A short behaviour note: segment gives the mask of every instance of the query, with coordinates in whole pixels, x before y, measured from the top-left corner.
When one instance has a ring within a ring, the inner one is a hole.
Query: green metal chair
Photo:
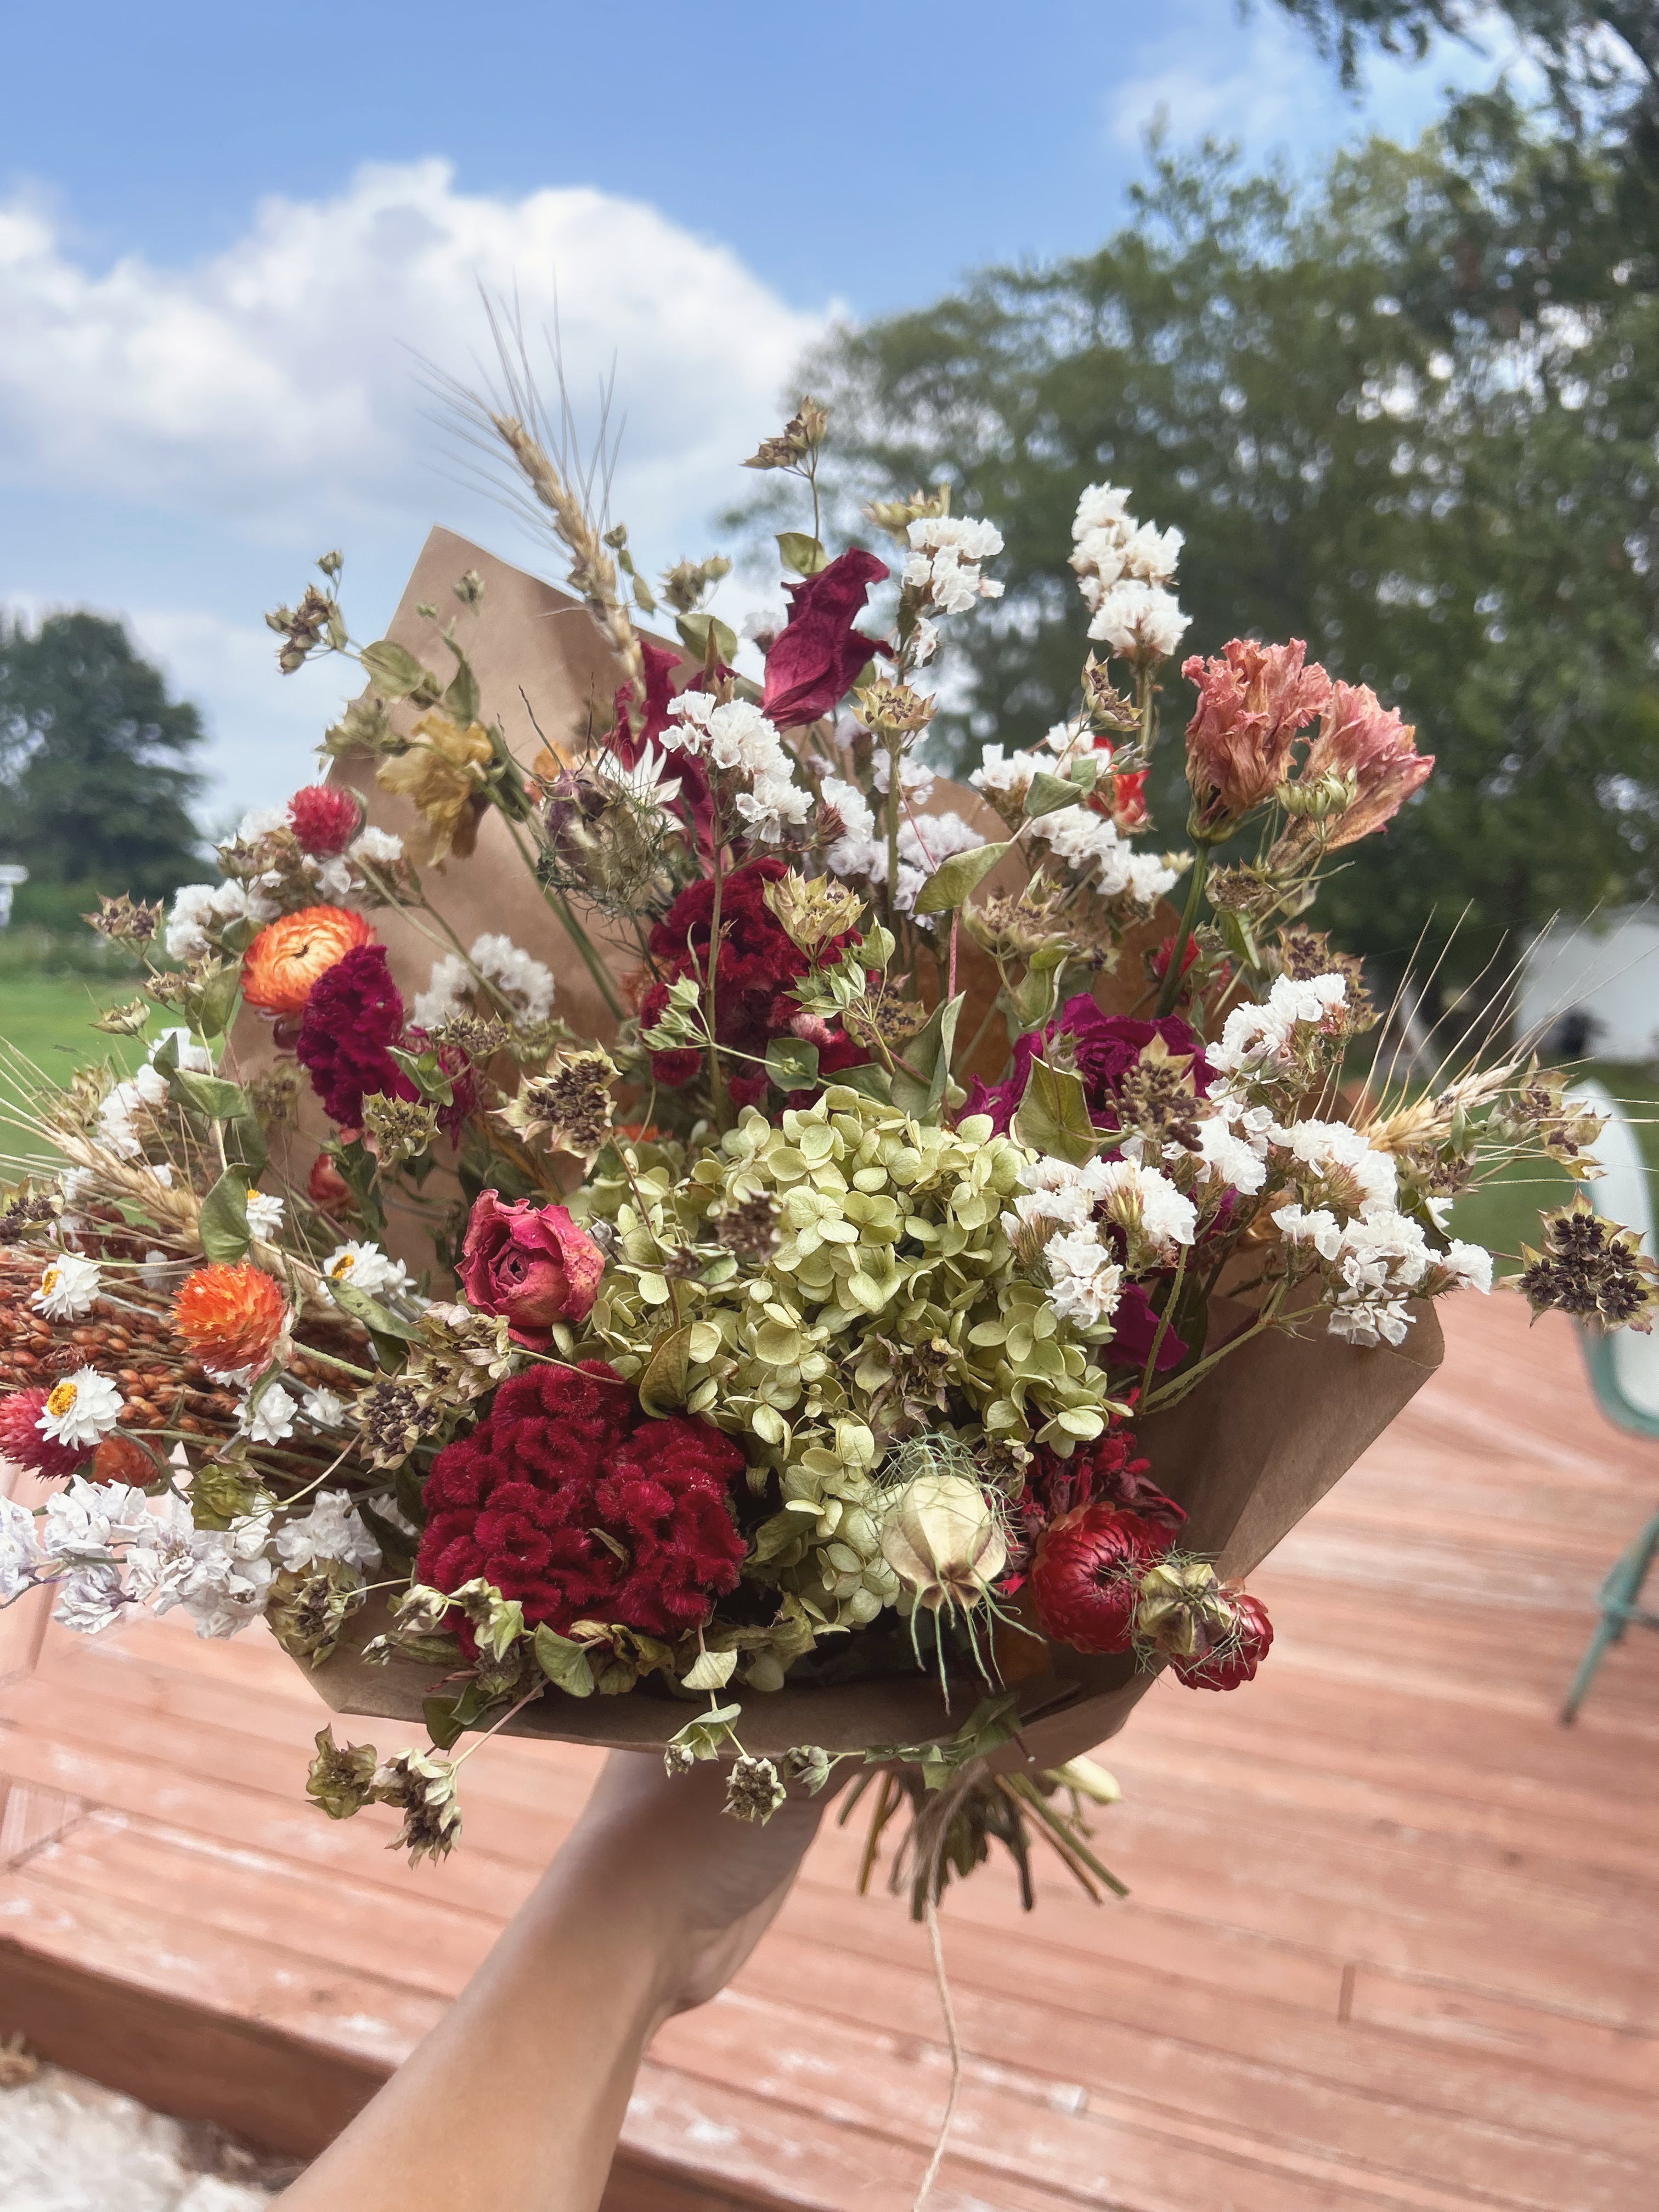
[[[1659,1437],[1659,1331],[1649,1336],[1583,1327],[1579,1336],[1592,1389],[1602,1413],[1618,1427],[1647,1437]],[[1571,1086],[1571,1097],[1609,1118],[1595,1151],[1606,1172],[1594,1184],[1583,1186],[1601,1212],[1640,1232],[1644,1250],[1655,1251],[1650,1178],[1634,1130],[1604,1086],[1588,1079]],[[1659,1548],[1659,1513],[1656,1513],[1638,1538],[1617,1559],[1603,1581],[1598,1596],[1599,1620],[1570,1688],[1560,1717],[1565,1724],[1573,1722],[1605,1654],[1631,1625],[1659,1629],[1659,1613],[1642,1606],[1644,1586]]]

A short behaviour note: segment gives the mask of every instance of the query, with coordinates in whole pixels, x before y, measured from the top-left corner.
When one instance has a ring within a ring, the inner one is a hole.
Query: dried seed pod
[[[925,1473],[908,1484],[894,1500],[884,1525],[881,1550],[889,1565],[920,1604],[934,1612],[951,1605],[970,1607],[977,1603],[1006,1565],[1007,1543],[996,1510],[980,1486],[966,1475]]]

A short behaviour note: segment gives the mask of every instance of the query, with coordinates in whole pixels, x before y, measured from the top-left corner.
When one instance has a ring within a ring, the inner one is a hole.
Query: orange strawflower
[[[270,1014],[293,1017],[301,1013],[313,983],[347,953],[369,941],[373,932],[360,913],[334,906],[315,906],[282,917],[261,930],[244,953],[241,988],[247,1003]]]
[[[233,1265],[213,1263],[194,1269],[181,1286],[173,1311],[175,1332],[203,1365],[216,1375],[264,1367],[282,1337],[289,1318],[287,1304],[277,1282],[246,1260]]]

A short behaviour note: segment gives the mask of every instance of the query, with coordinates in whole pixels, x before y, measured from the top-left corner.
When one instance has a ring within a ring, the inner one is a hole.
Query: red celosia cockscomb
[[[72,1475],[87,1455],[86,1452],[66,1446],[42,1432],[38,1425],[49,1395],[44,1388],[31,1388],[0,1397],[0,1461],[7,1461],[50,1480],[63,1480]]]
[[[356,793],[343,787],[325,784],[306,787],[295,793],[288,803],[289,823],[302,852],[317,858],[331,858],[343,853],[357,835],[362,822],[362,806]]]
[[[1140,1578],[1171,1547],[1174,1528],[1115,1505],[1095,1502],[1073,1510],[1052,1523],[1040,1538],[1030,1571],[1030,1585],[1040,1627],[1050,1639],[1090,1654],[1118,1654],[1133,1647]]]
[[[733,1053],[763,1059],[769,1041],[796,1034],[800,1009],[792,988],[808,971],[809,963],[763,902],[765,887],[788,873],[783,860],[768,856],[745,864],[726,877],[722,888],[720,947],[715,976],[715,1030],[718,1043]],[[713,915],[713,883],[703,878],[684,889],[650,933],[649,946],[659,980],[642,1000],[641,1029],[648,1032],[665,1011],[671,981],[705,975]],[[687,1048],[658,1053],[652,1060],[655,1079],[666,1087],[679,1088],[695,1080],[706,1063],[702,1052]],[[818,1043],[820,1071],[826,1076],[867,1060],[867,1050],[843,1034],[826,1030]],[[766,1073],[739,1060],[728,1075],[729,1095],[737,1105],[759,1103],[769,1087]],[[857,934],[849,931],[830,939],[818,957],[828,961]]]
[[[1198,705],[1187,729],[1187,774],[1199,830],[1205,835],[1219,834],[1271,796],[1287,774],[1297,734],[1322,714],[1331,694],[1331,679],[1320,664],[1304,664],[1306,647],[1301,640],[1272,647],[1235,638],[1218,658],[1189,657],[1181,672],[1199,689]]]
[[[1322,842],[1328,850],[1348,845],[1382,827],[1431,774],[1435,757],[1419,755],[1414,745],[1414,726],[1404,724],[1398,709],[1385,709],[1369,686],[1334,683],[1298,781],[1310,784],[1328,775],[1351,779],[1355,796],[1345,811],[1322,823]]]
[[[1186,1659],[1177,1656],[1171,1660],[1172,1671],[1184,1686],[1227,1692],[1254,1678],[1274,1638],[1265,1605],[1246,1591],[1227,1591],[1234,1615],[1231,1634],[1200,1657]]]
[[[416,1572],[420,1583],[450,1591],[480,1576],[523,1607],[526,1623],[565,1632],[580,1619],[621,1625],[672,1639],[706,1623],[718,1598],[735,1589],[746,1545],[733,1520],[728,1493],[744,1462],[736,1443],[693,1417],[643,1418],[632,1389],[602,1362],[570,1368],[541,1364],[501,1384],[483,1421],[438,1453],[422,1491],[426,1518]],[[460,1622],[456,1631],[469,1657],[473,1654],[470,1631]]]
[[[343,1128],[360,1127],[364,1094],[379,1093],[411,1102],[418,1097],[416,1087],[391,1058],[387,1048],[401,1042],[404,1022],[404,1002],[390,975],[386,947],[377,943],[356,945],[319,978],[307,1003],[295,1050],[330,1120]]]
[[[360,913],[325,904],[302,909],[271,922],[253,939],[242,959],[242,991],[247,1003],[270,1015],[292,1018],[302,1014],[315,982],[351,951],[367,945],[373,933]]]
[[[222,1375],[266,1365],[289,1320],[289,1310],[280,1287],[274,1279],[248,1261],[231,1264],[213,1263],[194,1269],[180,1286],[173,1311],[173,1329],[194,1357],[212,1373]]]
[[[767,655],[762,710],[780,730],[800,726],[829,715],[874,654],[890,648],[852,626],[865,607],[871,585],[888,578],[889,567],[866,550],[854,548],[838,556],[815,574],[786,587],[793,602],[788,621]]]

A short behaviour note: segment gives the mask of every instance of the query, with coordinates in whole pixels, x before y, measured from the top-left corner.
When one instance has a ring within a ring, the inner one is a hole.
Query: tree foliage
[[[1306,638],[1311,653],[1401,707],[1441,764],[1425,794],[1327,891],[1328,915],[1373,953],[1404,957],[1406,918],[1437,902],[1443,930],[1471,902],[1455,960],[1485,957],[1498,938],[1563,908],[1581,911],[1658,889],[1659,702],[1654,685],[1657,392],[1642,368],[1659,339],[1659,278],[1620,228],[1621,169],[1591,147],[1565,148],[1500,96],[1467,107],[1413,150],[1374,141],[1300,195],[1280,177],[1250,176],[1223,149],[1158,164],[1126,227],[1089,257],[985,274],[958,295],[837,337],[811,372],[836,409],[843,501],[948,480],[959,511],[988,514],[1007,537],[1001,619],[956,624],[964,752],[992,732],[1028,744],[1073,702],[1086,621],[1066,562],[1077,495],[1094,480],[1130,486],[1136,514],[1187,533],[1179,585],[1192,650],[1213,651],[1231,635]],[[1172,842],[1182,832],[1172,758],[1164,763],[1162,821]],[[1171,674],[1165,714],[1182,722],[1192,694]]]
[[[150,896],[170,890],[198,871],[200,836],[188,810],[201,781],[185,764],[204,736],[197,708],[169,697],[162,674],[137,654],[122,624],[82,611],[50,616],[35,629],[0,618],[0,857],[27,865],[34,882],[104,883]]]

